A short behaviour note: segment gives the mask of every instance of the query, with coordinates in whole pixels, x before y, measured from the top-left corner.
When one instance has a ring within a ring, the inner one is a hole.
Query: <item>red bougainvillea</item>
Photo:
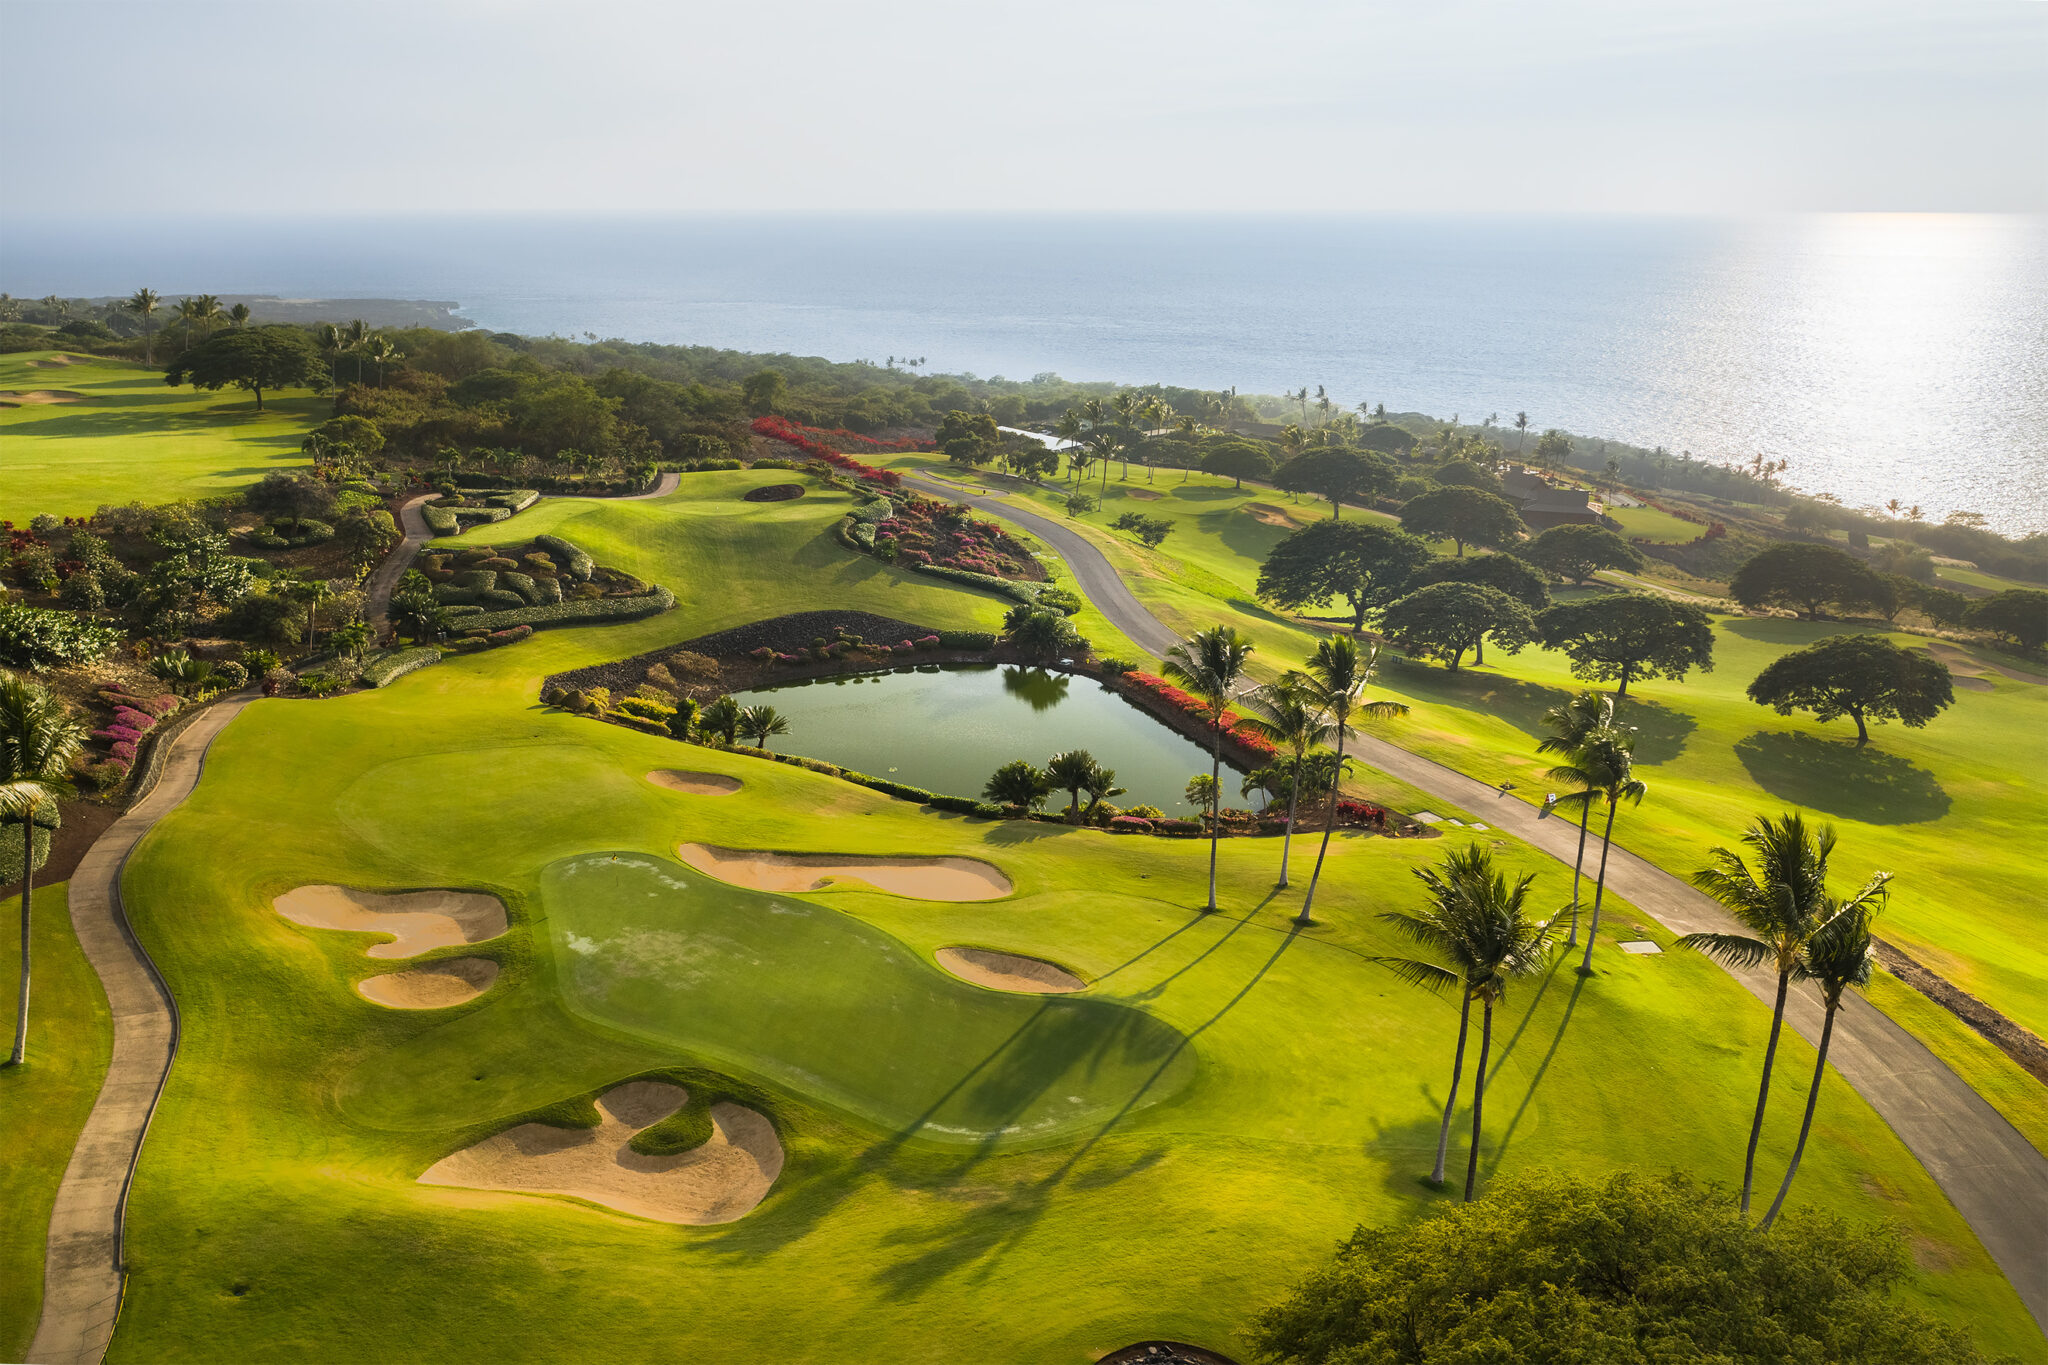
[[[1133,671],[1123,675],[1125,682],[1162,699],[1178,709],[1207,723],[1211,721],[1210,711],[1204,702],[1154,675]],[[1227,709],[1221,717],[1223,727],[1233,741],[1264,758],[1274,758],[1278,751],[1269,740],[1244,726],[1243,718]]]
[[[851,433],[807,427],[777,416],[764,416],[754,419],[750,427],[757,435],[793,446],[810,456],[861,478],[889,488],[901,487],[901,475],[871,466],[842,452],[834,443],[842,437],[852,437]],[[868,442],[869,447],[879,447],[882,443]],[[860,442],[868,439],[853,437]]]

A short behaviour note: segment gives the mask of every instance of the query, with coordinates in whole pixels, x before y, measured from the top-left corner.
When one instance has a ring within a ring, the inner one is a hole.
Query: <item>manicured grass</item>
[[[5,1134],[5,1160],[0,1162],[0,1359],[24,1360],[41,1311],[45,1240],[56,1191],[99,1090],[112,1054],[112,1025],[104,994],[71,929],[65,883],[36,888],[33,899],[32,994],[27,1064],[17,1069],[0,1057],[0,1132]],[[19,977],[18,931],[19,891],[0,900],[0,923],[7,925],[0,962],[0,1016],[6,1020],[0,1046],[11,1048]]]
[[[1365,957],[1397,950],[1374,911],[1413,903],[1411,869],[1440,856],[1447,840],[1336,839],[1313,930],[1288,925],[1302,890],[1272,893],[1277,840],[1225,841],[1219,915],[1199,913],[1205,845],[940,815],[795,767],[699,748],[538,707],[540,676],[756,617],[837,602],[937,625],[990,621],[999,602],[813,545],[837,513],[824,501],[740,507],[689,481],[675,498],[643,504],[545,504],[522,531],[557,526],[599,558],[671,584],[682,611],[620,628],[549,631],[515,649],[454,658],[376,693],[252,705],[216,742],[197,792],[136,851],[123,885],[140,933],[179,996],[185,1040],[133,1194],[131,1295],[110,1358],[552,1358],[602,1342],[651,1358],[954,1360],[964,1347],[1000,1359],[1077,1363],[1133,1339],[1168,1336],[1239,1348],[1231,1333],[1359,1222],[1411,1217],[1444,1196],[1424,1185],[1455,1024],[1454,1006],[1407,988]],[[1685,953],[1639,958],[1606,951],[1589,981],[1563,967],[1513,994],[1496,1027],[1485,1170],[1738,1169],[1766,1015],[1718,968]],[[655,1066],[703,1064],[764,1089],[791,1159],[764,1205],[730,1227],[674,1228],[559,1201],[419,1186],[420,1170],[511,1117]],[[1926,1268],[1908,1292],[2007,1350],[2043,1351],[2017,1299],[1935,1186],[1870,1109],[1831,1074],[1798,1197],[1908,1226]],[[268,908],[275,894],[307,882],[484,888],[505,897],[513,929],[480,949],[505,967],[492,991],[453,1011],[387,1012],[355,996],[368,937],[299,929]],[[1069,1089],[1068,1051],[908,1033],[882,1014],[954,942],[1045,956],[1092,979],[1093,1019],[1124,1019],[1134,1045]],[[999,901],[944,905],[848,887],[802,898],[707,894],[668,861],[686,839],[742,848],[977,857],[1001,867],[1017,891]],[[950,1113],[1042,1115],[1076,1093],[1093,1113],[1077,1130],[933,1136],[919,1122]],[[598,929],[640,944],[629,1000],[578,984],[575,945]],[[1765,1145],[1767,1172],[1786,1158],[1812,1053],[1790,1039]],[[609,883],[584,900],[561,869],[597,854],[645,862],[685,888]],[[674,765],[740,777],[739,794],[700,798],[656,789],[640,775]],[[1558,891],[1556,866],[1503,838],[1499,859]],[[1663,938],[1611,899],[1613,934]],[[733,919],[765,901],[811,906],[804,916]],[[792,975],[817,981],[817,1000],[772,999]],[[900,1119],[937,1078],[946,1098]]]
[[[1843,841],[1835,862],[1845,879],[1881,868],[1901,874],[1882,930],[1927,965],[2038,1032],[2048,1032],[2048,953],[2040,945],[2035,907],[2048,902],[2048,872],[2034,852],[2043,809],[2037,776],[2048,762],[2048,687],[1987,675],[1989,690],[1957,689],[1955,706],[1924,729],[1877,728],[1871,745],[1858,751],[1844,722],[1826,727],[1756,705],[1743,694],[1750,680],[1780,653],[1857,626],[1731,616],[1716,622],[1716,670],[1683,681],[1639,683],[1624,704],[1624,719],[1642,729],[1638,760],[1652,797],[1620,820],[1617,840],[1683,876],[1698,866],[1707,847],[1733,842],[1756,814],[1801,807],[1838,825]],[[1389,738],[1489,783],[1513,781],[1517,798],[1538,802],[1549,788],[1535,750],[1542,712],[1580,686],[1559,653],[1534,648],[1452,674],[1439,666],[1395,660],[1382,669],[1380,691],[1416,708],[1407,719],[1383,723]],[[1120,504],[1072,523],[1099,545],[1161,618],[1188,631],[1228,618],[1259,642],[1254,669],[1267,675],[1304,657],[1319,634],[1254,601],[1260,536],[1244,527],[1243,500],[1213,485],[1192,499],[1169,497],[1151,507],[1201,506],[1201,513],[1181,512],[1175,536],[1153,552],[1096,524]],[[2048,1095],[2024,1101],[2032,1122],[2048,1119]],[[1897,633],[1901,645],[1925,645],[1921,638]]]
[[[1697,539],[1706,528],[1648,506],[1627,508],[1608,505],[1607,514],[1621,525],[1626,536],[1663,544],[1685,544]]]
[[[264,411],[257,413],[252,395],[232,388],[213,392],[165,385],[162,370],[132,362],[87,358],[85,363],[59,366],[37,365],[62,352],[0,354],[0,391],[69,391],[83,396],[76,402],[0,408],[0,515],[23,525],[34,515],[86,515],[103,504],[140,499],[150,503],[218,495],[251,484],[272,470],[306,465],[299,448],[307,431],[330,413],[327,402],[302,391],[265,395]]]

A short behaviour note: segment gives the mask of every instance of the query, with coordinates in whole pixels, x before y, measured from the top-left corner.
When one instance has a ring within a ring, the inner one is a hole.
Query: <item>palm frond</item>
[[[1700,952],[1718,962],[1737,967],[1753,967],[1776,956],[1776,951],[1772,945],[1757,938],[1742,935],[1718,933],[1696,933],[1682,936],[1675,941],[1679,946]]]
[[[1448,989],[1461,988],[1465,982],[1458,974],[1438,965],[1415,959],[1376,956],[1366,959],[1387,968],[1403,981],[1439,995]]]

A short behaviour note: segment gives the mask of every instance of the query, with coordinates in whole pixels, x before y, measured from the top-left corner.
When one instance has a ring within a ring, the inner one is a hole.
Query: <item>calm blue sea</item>
[[[924,356],[932,371],[1169,383],[1268,392],[1325,385],[1336,400],[1475,419],[1527,410],[1533,423],[1732,461],[1758,452],[1790,460],[1793,483],[1862,506],[1897,498],[1938,517],[1955,508],[1982,511],[2005,531],[2048,531],[2048,219],[1965,215],[1837,215],[1734,221],[1652,219],[1029,217],[164,221],[141,214],[121,222],[0,221],[0,288],[21,296],[159,291],[453,299],[479,324],[496,329],[694,343],[849,359]]]

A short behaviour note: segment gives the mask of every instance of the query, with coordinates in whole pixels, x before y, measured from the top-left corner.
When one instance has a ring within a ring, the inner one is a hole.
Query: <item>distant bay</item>
[[[1753,220],[1467,217],[898,217],[158,220],[142,213],[114,222],[0,218],[0,288],[20,296],[122,294],[144,283],[163,292],[459,300],[463,316],[497,330],[695,344],[850,359],[923,356],[929,371],[1155,382],[1272,393],[1325,384],[1334,400],[1478,420],[1492,414],[1712,459],[1788,458],[1794,485],[1864,506],[1896,498],[1934,518],[1968,508],[2008,533],[2048,532],[2048,218],[1968,215],[1831,215]]]

